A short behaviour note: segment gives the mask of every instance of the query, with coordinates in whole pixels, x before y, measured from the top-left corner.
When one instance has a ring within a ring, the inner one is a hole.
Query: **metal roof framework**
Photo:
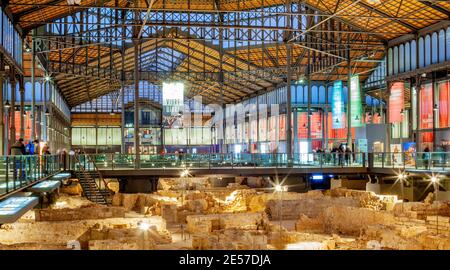
[[[44,68],[53,78],[71,107],[114,91],[125,85],[133,85],[135,48],[133,41],[139,38],[139,78],[159,85],[163,80],[181,80],[186,82],[190,97],[200,94],[207,103],[221,99],[225,102],[231,103],[274,88],[286,82],[287,68],[291,70],[293,81],[308,74],[311,80],[331,81],[339,79],[346,80],[348,75],[348,57],[351,61],[352,74],[359,73],[361,80],[365,80],[383,57],[387,41],[406,34],[415,33],[422,28],[450,18],[450,3],[441,1],[401,0],[223,0],[82,0],[80,6],[69,6],[65,0],[10,0],[5,4],[13,17],[13,21],[27,36],[27,40],[31,42],[31,29],[37,29],[33,39],[45,43],[44,49],[37,53]],[[30,63],[25,62],[25,74],[29,74]]]

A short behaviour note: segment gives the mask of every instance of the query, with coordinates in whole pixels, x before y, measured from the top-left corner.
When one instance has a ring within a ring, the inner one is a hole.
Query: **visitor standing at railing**
[[[351,163],[351,154],[352,152],[349,147],[346,147],[345,154],[345,159],[346,165],[350,165]]]
[[[19,140],[14,143],[11,147],[11,151],[10,153],[12,157],[13,161],[14,167],[13,175],[14,179],[17,179],[17,174],[19,170],[20,172],[20,178],[24,177],[24,172],[22,168],[22,161],[21,163],[22,158],[21,156],[26,154],[25,147],[23,143],[24,140],[21,137]]]
[[[430,167],[430,162],[431,156],[429,147],[427,146],[424,150],[423,157],[425,169],[427,169],[427,171]]]
[[[67,168],[67,153],[65,149],[63,149],[60,154],[60,163],[61,161],[60,169],[63,169],[65,172]]]
[[[48,174],[48,165],[49,155],[51,155],[49,146],[46,144],[45,144],[42,150],[43,159],[44,167],[45,168],[44,171],[45,174]]]
[[[40,148],[39,139],[38,141],[37,139],[33,141],[34,149],[34,153],[35,155],[39,155],[41,154],[40,152]]]

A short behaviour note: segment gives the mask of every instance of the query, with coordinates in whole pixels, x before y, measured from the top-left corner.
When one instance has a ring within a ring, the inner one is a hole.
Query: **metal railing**
[[[286,168],[290,167],[295,168],[355,168],[359,167],[378,168],[389,168],[411,170],[415,169],[428,171],[437,170],[450,170],[450,152],[416,152],[388,153],[318,153],[294,154],[289,161],[286,154],[255,154],[245,153],[235,154],[231,153],[221,154],[166,154],[140,155],[139,164],[139,169],[163,169],[186,168]],[[99,169],[135,169],[136,156],[131,154],[93,154],[86,158],[86,160],[92,160]]]
[[[63,162],[64,160],[62,156],[58,155],[45,155],[41,156],[33,155],[19,155],[17,156],[0,156],[0,196],[10,193],[27,186],[42,179],[60,172],[64,167]]]
[[[408,170],[440,171],[450,171],[450,152],[398,152],[394,153],[390,152],[388,153],[373,153],[373,166],[370,167],[379,168],[390,168]]]
[[[238,154],[228,153],[226,154],[168,154],[140,155],[139,164],[139,169],[160,169],[183,168],[277,168],[300,167],[330,168],[349,167],[367,167],[367,153],[344,153],[340,154],[334,153],[322,153],[294,154],[292,159],[288,160],[287,154],[256,154],[242,153]],[[93,154],[85,159],[91,159],[99,169],[135,169],[136,156],[128,154]]]

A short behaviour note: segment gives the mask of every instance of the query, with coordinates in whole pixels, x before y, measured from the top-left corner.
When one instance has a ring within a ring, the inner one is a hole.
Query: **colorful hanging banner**
[[[404,99],[404,83],[402,82],[397,82],[393,83],[390,90],[389,105],[389,123],[399,123],[403,121]]]
[[[168,128],[179,128],[183,126],[184,97],[184,83],[174,82],[168,83],[164,82],[163,85],[162,97],[163,101],[162,103],[163,107],[163,127]]]
[[[335,81],[333,86],[332,97],[332,118],[333,120],[332,125],[333,129],[343,128],[345,127],[344,118],[343,120],[344,110],[343,89],[343,85],[342,81]]]
[[[360,86],[359,75],[355,75],[351,77],[350,85],[351,85],[350,89],[351,95],[351,127],[360,127],[364,125],[363,118],[362,100],[361,95]]]

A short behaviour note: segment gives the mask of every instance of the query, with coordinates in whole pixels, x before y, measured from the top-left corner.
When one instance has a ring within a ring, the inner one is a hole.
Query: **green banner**
[[[351,94],[351,126],[354,127],[360,127],[364,125],[364,123],[363,118],[364,118],[362,106],[362,100],[360,86],[359,75],[355,75],[351,77],[351,90],[350,88]]]

